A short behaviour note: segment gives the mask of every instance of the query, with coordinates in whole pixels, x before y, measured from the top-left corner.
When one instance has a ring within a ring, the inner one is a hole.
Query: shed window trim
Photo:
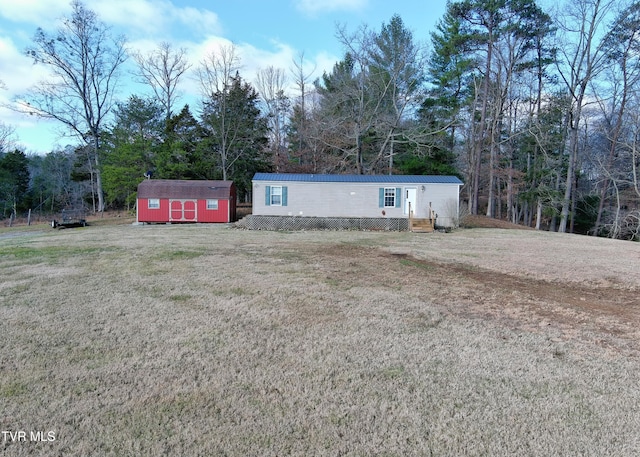
[[[218,199],[207,199],[206,204],[206,209],[209,210],[218,210],[219,206],[219,204]]]
[[[159,209],[160,207],[160,199],[156,198],[149,198],[148,201],[148,209]]]

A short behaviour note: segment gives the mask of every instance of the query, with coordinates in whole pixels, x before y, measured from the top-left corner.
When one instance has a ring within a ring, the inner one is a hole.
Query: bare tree
[[[178,95],[177,90],[178,84],[181,78],[191,66],[186,59],[186,49],[182,48],[174,50],[169,42],[161,42],[157,48],[145,55],[139,52],[132,55],[138,66],[138,71],[136,74],[141,82],[149,85],[152,89],[156,98],[164,108],[165,114],[165,120],[169,120],[173,113],[173,106]]]
[[[250,187],[243,179],[249,174],[249,170],[256,171],[255,166],[262,167],[261,157],[267,142],[266,133],[267,127],[259,108],[259,95],[252,86],[244,81],[239,74],[240,60],[233,44],[219,49],[218,53],[212,53],[204,59],[196,70],[202,94],[202,123],[206,136],[205,141],[209,142],[209,150],[224,180],[233,178],[242,193]]]
[[[236,157],[230,158],[230,132],[234,127],[232,120],[229,116],[230,106],[229,91],[233,83],[233,79],[240,67],[240,60],[235,46],[231,44],[219,49],[217,54],[213,51],[203,59],[195,71],[200,87],[202,98],[202,116],[205,125],[212,136],[217,138],[220,143],[217,147],[223,179],[227,179],[227,174]],[[217,115],[214,123],[210,120],[212,111],[216,111]],[[215,126],[209,125],[213,123],[217,124]],[[215,105],[215,109],[211,108]]]
[[[14,147],[14,141],[15,127],[12,126],[0,121],[0,153],[5,152]],[[0,79],[0,89],[6,89],[5,83]]]
[[[235,45],[231,44],[219,49],[218,53],[212,52],[201,61],[195,71],[197,81],[199,82],[201,94],[205,100],[213,97],[216,93],[224,91],[229,85],[232,79],[240,68],[240,60]]]
[[[571,105],[566,116],[566,125],[568,132],[568,142],[567,146],[569,159],[558,232],[566,232],[572,205],[575,198],[574,188],[579,156],[581,125],[583,118],[583,109],[586,102],[588,89],[591,82],[605,67],[608,63],[602,34],[602,30],[606,25],[605,21],[612,10],[619,2],[615,0],[569,0],[566,11],[566,16],[559,23],[559,28],[563,33],[564,41],[558,48],[558,70],[561,77],[571,98]]]
[[[6,152],[15,147],[14,134],[15,136],[15,127],[12,126],[0,121],[0,153]]]
[[[103,125],[112,107],[120,66],[126,61],[125,42],[123,37],[112,38],[106,25],[100,21],[95,13],[84,6],[81,2],[75,0],[71,3],[72,9],[71,15],[62,19],[62,24],[56,33],[51,35],[40,28],[36,32],[33,45],[27,49],[27,55],[31,56],[37,64],[44,64],[51,72],[51,78],[38,83],[23,97],[28,106],[29,113],[58,121],[69,131],[91,147],[96,179],[96,191],[98,199],[97,211],[104,211],[104,206],[99,155]]]
[[[383,24],[381,31],[372,36],[371,45],[367,53],[372,83],[386,100],[379,117],[376,127],[384,136],[379,147],[377,162],[388,157],[388,173],[392,175],[394,167],[395,145],[402,142],[421,144],[432,134],[421,129],[410,132],[402,127],[405,120],[417,110],[424,99],[425,68],[427,61],[427,47],[414,41],[412,32],[406,28],[400,16],[394,15],[388,24]]]
[[[337,38],[346,50],[344,60],[335,65],[332,74],[326,74],[315,84],[321,100],[321,105],[322,139],[329,148],[341,155],[340,168],[353,168],[359,174],[379,172],[393,167],[394,146],[405,133],[400,131],[400,126],[410,110],[409,106],[417,100],[416,96],[422,83],[420,57],[420,48],[414,45],[411,32],[407,31],[399,16],[394,16],[390,24],[384,26],[379,34],[372,32],[364,26],[354,33],[349,33],[344,25],[337,28]],[[383,159],[389,159],[388,168]]]
[[[346,50],[344,60],[334,67],[333,72],[322,76],[322,84],[315,83],[320,96],[322,129],[321,137],[333,154],[341,156],[340,169],[354,168],[358,174],[386,172],[390,174],[394,172],[394,160],[402,144],[402,149],[424,150],[434,138],[431,126],[414,121],[425,95],[425,76],[424,69],[427,59],[426,47],[414,40],[412,31],[408,30],[399,16],[395,14],[388,23],[383,24],[380,32],[374,32],[363,26],[354,33],[348,33],[344,26],[337,28],[337,38]]]
[[[315,71],[316,68],[308,72],[305,71],[304,64],[304,53],[300,53],[298,59],[293,61],[293,67],[291,70],[292,76],[293,74],[295,84],[299,91],[299,102],[302,112],[306,112],[306,100],[308,92],[306,87],[311,78],[311,76]]]
[[[280,171],[280,166],[283,161],[286,150],[286,132],[287,120],[290,109],[290,103],[285,91],[286,87],[286,78],[284,70],[271,67],[259,71],[257,75],[256,86],[265,108],[270,135],[270,144],[272,151],[274,164],[277,171]]]
[[[297,59],[292,62],[293,66],[290,70],[295,84],[298,90],[298,94],[295,100],[289,122],[290,124],[290,147],[298,157],[300,167],[311,166],[312,171],[317,171],[317,149],[314,142],[311,142],[309,113],[313,110],[310,107],[313,94],[307,87],[316,68],[316,66],[310,71],[305,70],[305,66],[304,53],[300,53]],[[291,128],[293,125],[293,132]]]
[[[598,234],[602,221],[605,205],[609,200],[611,191],[615,190],[615,199],[618,204],[615,214],[620,215],[618,185],[612,182],[616,179],[628,180],[628,169],[630,164],[626,161],[619,163],[621,158],[625,157],[623,144],[625,131],[628,127],[629,121],[628,111],[637,111],[637,106],[628,107],[633,101],[632,95],[636,92],[635,88],[640,80],[640,58],[638,54],[640,50],[640,4],[635,2],[628,8],[623,10],[616,19],[605,41],[607,52],[614,63],[607,74],[610,84],[606,86],[610,93],[607,97],[596,96],[601,109],[603,120],[603,125],[608,143],[608,153],[606,157],[594,159],[599,165],[603,175],[599,206],[593,233]],[[609,236],[615,236],[615,230],[609,232]]]

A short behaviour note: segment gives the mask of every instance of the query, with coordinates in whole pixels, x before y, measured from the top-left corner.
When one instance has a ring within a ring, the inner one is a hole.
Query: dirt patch
[[[600,331],[621,334],[635,334],[640,320],[640,306],[637,301],[637,292],[609,287],[589,287],[578,284],[556,283],[548,281],[505,274],[461,265],[430,262],[418,259],[411,259],[418,264],[427,265],[446,277],[455,277],[469,282],[470,287],[478,291],[479,296],[493,296],[493,303],[486,310],[489,315],[492,308],[501,307],[515,308],[519,310],[519,318],[521,325],[530,327],[532,323],[546,322],[550,325],[555,324],[573,328],[582,327],[588,322],[597,322]],[[480,302],[476,307],[483,308]]]
[[[355,246],[329,246],[320,250],[317,255],[324,258],[319,264],[324,266],[325,280],[342,283],[345,288],[353,286],[399,288],[436,303],[443,303],[441,312],[493,321],[507,328],[538,332],[555,329],[560,339],[581,339],[586,342],[604,344],[616,350],[629,349],[639,353],[640,305],[637,298],[637,291],[613,286],[592,286],[581,283],[555,282],[516,274],[512,275],[464,264],[424,260],[405,252],[387,252],[374,248]]]

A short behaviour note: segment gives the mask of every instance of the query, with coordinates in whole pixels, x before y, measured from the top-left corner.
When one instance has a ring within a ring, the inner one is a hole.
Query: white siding
[[[416,207],[413,214],[417,218],[428,217],[429,203],[438,215],[438,225],[452,225],[457,218],[457,209],[459,189],[459,184],[382,183],[316,182],[278,181],[253,181],[253,215],[271,215],[313,217],[388,217],[397,218],[408,217],[404,213],[405,188],[413,188],[417,189]],[[266,206],[265,192],[267,186],[281,186],[287,188],[287,206]],[[401,188],[401,193],[395,197],[401,199],[399,207],[379,207],[379,188]]]
[[[437,224],[441,226],[452,226],[457,225],[458,221],[459,207],[459,184],[426,184],[418,186],[417,218],[428,217],[429,203],[437,216]],[[421,190],[424,185],[425,191]]]

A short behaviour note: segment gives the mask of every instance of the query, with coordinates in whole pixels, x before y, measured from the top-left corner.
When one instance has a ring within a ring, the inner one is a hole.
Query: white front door
[[[415,216],[416,210],[416,204],[417,188],[404,188],[404,214],[409,215],[410,208]]]

